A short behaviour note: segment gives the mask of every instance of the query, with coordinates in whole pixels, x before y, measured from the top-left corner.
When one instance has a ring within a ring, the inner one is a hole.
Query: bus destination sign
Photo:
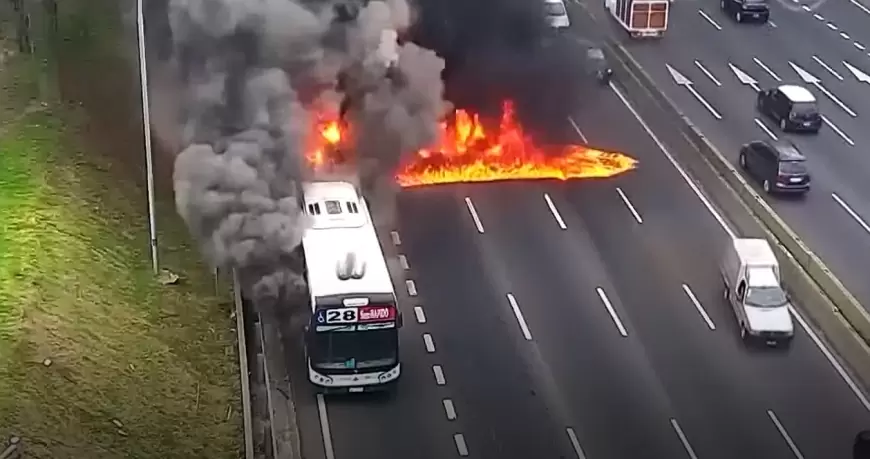
[[[321,309],[317,311],[315,318],[317,325],[352,325],[350,324],[396,321],[397,310],[393,306],[384,306],[369,306],[329,309]]]

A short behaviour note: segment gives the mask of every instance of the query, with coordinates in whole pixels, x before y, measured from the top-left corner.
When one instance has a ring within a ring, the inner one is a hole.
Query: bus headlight
[[[326,376],[318,374],[314,374],[314,382],[323,385],[330,385],[334,383],[333,378]]]
[[[383,383],[388,382],[397,378],[399,374],[400,370],[400,366],[398,366],[388,371],[383,373],[378,376],[378,382]]]

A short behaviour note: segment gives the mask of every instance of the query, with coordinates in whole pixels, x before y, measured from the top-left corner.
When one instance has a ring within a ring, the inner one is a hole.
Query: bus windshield
[[[345,332],[338,331],[314,333],[309,349],[312,368],[326,370],[340,370],[363,369],[395,365],[398,360],[398,329],[391,329]]]

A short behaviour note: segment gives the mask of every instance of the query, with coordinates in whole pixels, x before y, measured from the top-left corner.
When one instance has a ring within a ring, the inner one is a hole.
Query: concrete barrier
[[[672,117],[685,138],[694,146],[706,163],[728,186],[732,196],[709,196],[718,203],[738,197],[744,208],[760,223],[780,260],[785,286],[792,298],[802,306],[801,310],[810,316],[825,338],[850,365],[853,375],[862,381],[865,388],[870,386],[870,315],[824,264],[770,207],[742,175],[658,87],[652,78],[620,43],[611,38],[605,47],[615,59],[617,73],[635,80],[664,112]],[[733,222],[741,225],[738,218]],[[626,91],[631,99],[632,92]],[[704,190],[709,193],[711,187]]]

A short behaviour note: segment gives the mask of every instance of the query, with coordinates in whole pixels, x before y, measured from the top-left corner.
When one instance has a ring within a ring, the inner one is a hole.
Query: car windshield
[[[786,305],[788,301],[782,289],[778,287],[763,287],[759,288],[750,288],[747,293],[746,298],[746,304],[752,306],[764,308],[772,308]]]
[[[779,173],[785,175],[794,175],[805,174],[807,173],[807,169],[804,161],[792,160],[794,161],[784,161],[779,163]]]
[[[559,3],[553,2],[547,2],[544,7],[547,15],[550,16],[562,16],[567,14],[566,10],[564,6],[560,1]]]
[[[312,367],[322,369],[362,369],[392,365],[396,363],[398,358],[398,329],[389,329],[346,332],[336,331],[315,333],[310,344],[309,351]]]
[[[748,4],[765,4],[766,2],[766,0],[743,0]]]
[[[799,115],[811,115],[817,113],[817,108],[816,103],[812,102],[796,102],[798,103],[793,103],[792,112]]]

